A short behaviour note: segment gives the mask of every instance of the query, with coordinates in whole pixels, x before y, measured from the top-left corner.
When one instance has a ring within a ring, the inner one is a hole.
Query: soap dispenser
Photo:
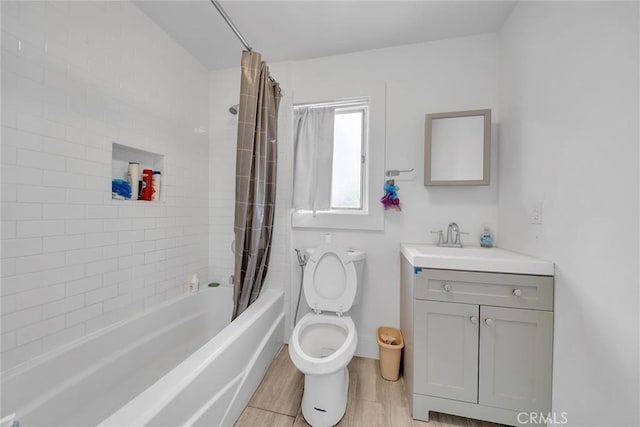
[[[493,246],[493,238],[489,228],[484,228],[484,229],[481,235],[480,242],[481,247],[490,248]]]

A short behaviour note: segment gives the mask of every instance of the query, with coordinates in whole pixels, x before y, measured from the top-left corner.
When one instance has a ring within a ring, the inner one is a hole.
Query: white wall
[[[399,327],[399,246],[401,242],[423,242],[431,239],[430,230],[445,228],[450,221],[455,221],[471,235],[464,237],[467,243],[477,245],[483,226],[496,229],[497,189],[495,182],[489,187],[463,188],[424,188],[422,179],[423,170],[424,121],[426,113],[483,108],[493,108],[494,122],[499,121],[498,106],[498,81],[499,59],[497,33],[411,45],[295,62],[272,64],[272,74],[279,80],[286,93],[281,106],[279,143],[277,236],[271,271],[268,276],[269,285],[284,289],[292,318],[299,287],[299,270],[293,248],[305,248],[321,244],[326,230],[312,230],[290,229],[292,158],[291,97],[297,91],[360,84],[364,81],[386,86],[386,169],[416,169],[403,180],[397,180],[403,212],[385,212],[385,230],[381,232],[330,230],[336,243],[365,250],[367,255],[362,304],[351,311],[359,333],[358,355],[377,358],[376,327],[383,325]],[[233,267],[229,248],[233,235],[233,179],[235,167],[235,118],[227,113],[228,106],[238,102],[239,70],[227,70],[211,73],[211,166],[212,182],[218,183],[228,197],[226,201],[212,200],[212,235],[210,247],[214,264],[211,276],[227,281]],[[379,182],[381,198],[383,179]]]
[[[524,2],[518,4],[501,33],[500,191],[498,217],[501,246],[556,262],[553,410],[557,412],[566,412],[571,426],[640,426],[638,311],[639,259],[639,59],[639,3]],[[529,207],[543,200],[543,225],[529,224]]]
[[[194,134],[193,128],[208,128],[208,72],[130,2],[2,2],[2,370],[182,293],[190,274],[198,271],[205,282],[207,270],[208,156],[208,137]],[[111,142],[125,144],[165,155],[165,203],[111,201]]]

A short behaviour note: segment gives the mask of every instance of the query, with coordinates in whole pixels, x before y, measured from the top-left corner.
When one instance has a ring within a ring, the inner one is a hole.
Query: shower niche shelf
[[[138,162],[140,165],[140,177],[144,169],[150,169],[161,172],[162,176],[160,184],[160,203],[166,202],[165,193],[166,184],[165,163],[165,156],[162,154],[144,150],[134,147],[113,142],[112,145],[112,180],[117,178],[126,180],[129,166],[129,162]],[[158,202],[138,200],[129,200],[111,199],[116,202],[143,204],[157,204]]]

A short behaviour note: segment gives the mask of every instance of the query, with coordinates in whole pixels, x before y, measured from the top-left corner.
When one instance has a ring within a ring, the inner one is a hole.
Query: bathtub
[[[232,426],[254,392],[271,362],[282,345],[284,333],[284,307],[282,291],[264,290],[257,301],[231,323],[232,288],[206,288],[195,294],[179,298],[128,320],[115,324],[3,373],[2,386],[2,416],[8,421],[1,426],[10,425],[9,416],[14,413],[20,427],[64,427],[215,426]]]

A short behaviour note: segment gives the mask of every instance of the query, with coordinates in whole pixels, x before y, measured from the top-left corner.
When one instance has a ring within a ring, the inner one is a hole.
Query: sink
[[[554,276],[554,264],[550,262],[533,257],[498,248],[466,247],[461,248],[441,247],[433,245],[405,243],[401,245],[401,252],[414,267],[453,270],[458,270],[537,275]]]

